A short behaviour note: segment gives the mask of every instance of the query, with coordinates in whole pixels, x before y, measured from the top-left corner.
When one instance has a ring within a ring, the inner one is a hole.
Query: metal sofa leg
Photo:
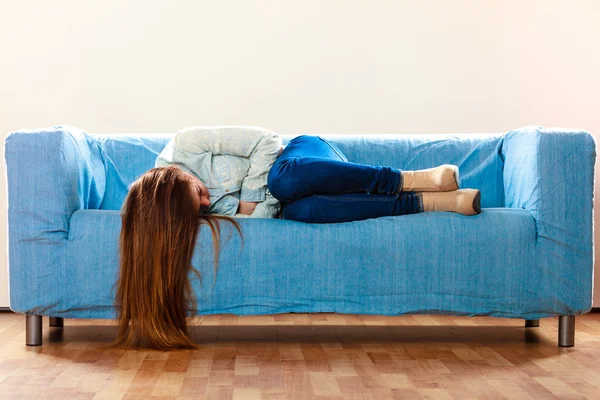
[[[525,327],[539,327],[539,319],[535,319],[533,320],[525,320]]]
[[[26,346],[38,346],[42,345],[42,316],[32,315],[26,315]]]
[[[559,318],[558,341],[558,345],[561,347],[574,347],[575,327],[575,316],[561,315]]]
[[[64,325],[64,319],[61,317],[49,317],[49,326],[54,327],[63,327]]]

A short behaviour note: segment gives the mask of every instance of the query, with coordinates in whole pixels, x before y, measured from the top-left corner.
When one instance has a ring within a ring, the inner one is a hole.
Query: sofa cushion
[[[203,278],[202,287],[196,278],[192,282],[198,301],[198,314],[230,313],[239,315],[296,312],[329,312],[395,315],[406,313],[446,313],[471,315],[478,314],[513,317],[529,313],[531,318],[540,317],[544,301],[552,301],[556,288],[550,287],[534,291],[528,290],[530,279],[540,273],[535,258],[535,224],[530,212],[520,209],[490,208],[475,217],[446,212],[436,212],[377,218],[336,224],[307,224],[295,221],[272,219],[239,219],[245,238],[244,249],[236,231],[228,224],[223,224],[220,262],[214,287],[213,257],[210,231],[205,225],[201,229],[193,261]],[[105,318],[114,317],[112,301],[118,270],[118,237],[120,229],[119,212],[103,210],[79,210],[72,215],[65,264],[57,265],[51,280],[64,281],[64,286],[58,286],[61,302],[49,305],[54,315]],[[24,298],[14,303],[21,308],[30,301]]]

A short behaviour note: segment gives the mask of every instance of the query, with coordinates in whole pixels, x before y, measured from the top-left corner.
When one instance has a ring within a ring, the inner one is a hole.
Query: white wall
[[[318,133],[404,133],[501,132],[528,124],[582,128],[600,136],[598,112],[600,57],[600,3],[593,0],[572,2],[535,0],[493,1],[350,1],[346,0],[262,1],[51,1],[0,1],[0,132],[70,123],[89,132],[173,132],[190,124],[258,124],[283,134]],[[7,304],[5,267],[0,271],[0,306]],[[1,213],[0,243],[6,243],[6,213]],[[0,188],[1,209],[6,210],[4,171]],[[596,306],[600,306],[600,273],[596,273]],[[0,259],[6,263],[6,245],[0,247]]]

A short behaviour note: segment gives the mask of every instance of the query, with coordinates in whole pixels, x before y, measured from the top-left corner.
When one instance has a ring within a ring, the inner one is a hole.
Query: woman
[[[219,220],[229,221],[241,233],[240,224],[235,220],[240,217],[277,218],[319,223],[353,221],[382,216],[400,215],[431,211],[448,211],[471,215],[480,213],[480,192],[474,189],[458,189],[458,167],[447,164],[424,170],[404,171],[386,166],[373,166],[350,162],[334,144],[317,136],[302,135],[293,138],[284,149],[279,135],[259,127],[224,126],[220,127],[189,127],[178,132],[157,157],[155,166],[132,183],[121,212],[122,224],[120,239],[120,272],[115,300],[119,325],[115,347],[143,347],[166,350],[176,348],[198,348],[187,332],[187,319],[194,314],[195,301],[189,279],[190,272],[200,275],[190,264],[201,224],[207,224],[212,231],[215,269],[218,264],[220,233]]]

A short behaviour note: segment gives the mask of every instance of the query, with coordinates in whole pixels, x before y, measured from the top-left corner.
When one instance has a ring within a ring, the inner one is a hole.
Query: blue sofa
[[[223,224],[221,259],[215,280],[210,230],[202,226],[192,263],[203,276],[202,286],[196,278],[191,281],[198,301],[198,314],[262,314],[318,312],[388,315],[415,313],[523,318],[528,326],[537,326],[540,318],[559,316],[559,346],[573,346],[575,316],[591,310],[593,275],[593,202],[596,150],[594,136],[584,131],[529,126],[503,133],[418,135],[382,134],[369,135],[335,134],[321,136],[335,143],[352,162],[386,165],[411,171],[446,163],[460,166],[460,187],[481,189],[482,213],[471,217],[445,211],[385,217],[335,224],[313,224],[281,219],[239,219],[245,238],[245,247],[230,224]],[[118,238],[121,224],[119,212],[131,182],[154,165],[154,160],[173,134],[89,134],[73,127],[59,126],[51,128],[11,132],[5,139],[8,203],[8,261],[11,310],[26,315],[28,345],[42,344],[41,316],[50,316],[51,325],[60,325],[63,318],[114,318],[113,295],[118,269]],[[282,135],[284,145],[294,136]]]

